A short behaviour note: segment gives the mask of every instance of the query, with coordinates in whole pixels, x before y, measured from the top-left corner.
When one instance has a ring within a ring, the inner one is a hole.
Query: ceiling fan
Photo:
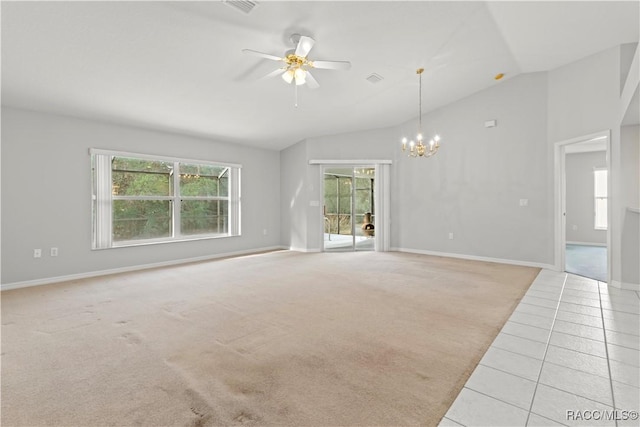
[[[297,34],[293,34],[290,39],[296,48],[285,52],[284,58],[273,55],[249,49],[243,49],[243,52],[255,55],[272,60],[284,62],[284,65],[265,76],[265,78],[281,75],[284,81],[289,84],[295,83],[296,86],[306,84],[309,88],[314,89],[319,87],[319,82],[310,74],[310,69],[314,68],[319,69],[347,70],[351,67],[351,63],[347,61],[310,60],[307,56],[315,43],[314,39],[310,37]]]

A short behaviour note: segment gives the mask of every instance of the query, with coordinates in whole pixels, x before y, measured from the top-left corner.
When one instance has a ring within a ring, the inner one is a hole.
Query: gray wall
[[[626,210],[623,194],[629,191],[629,186],[635,185],[623,179],[623,160],[620,132],[621,117],[621,80],[627,73],[622,70],[621,64],[627,64],[622,53],[622,47],[618,46],[564,66],[549,72],[548,101],[548,119],[549,163],[553,163],[553,145],[558,142],[587,135],[605,130],[611,130],[611,166],[608,177],[611,181],[611,208],[610,213],[611,239],[610,246],[611,268],[611,280],[619,285],[622,273],[622,250],[623,220]],[[638,163],[628,166],[632,170],[638,170]],[[553,186],[552,176],[549,185]]]
[[[606,151],[599,152],[571,153],[566,155],[566,238],[567,242],[574,242],[601,245],[606,245],[607,231],[594,229],[594,168],[606,168]]]
[[[428,159],[410,159],[401,153],[399,140],[403,135],[417,132],[416,120],[396,127],[309,139],[283,152],[281,160],[284,175],[293,182],[283,182],[283,199],[301,199],[300,189],[307,192],[306,201],[320,200],[319,166],[306,165],[307,174],[299,170],[300,163],[313,159],[335,159],[350,160],[365,159],[392,160],[391,173],[391,246],[402,250],[450,253],[532,263],[552,264],[553,260],[552,236],[553,224],[548,212],[548,203],[553,200],[545,183],[547,175],[552,172],[546,162],[546,73],[537,73],[519,76],[424,116],[425,135],[437,129],[443,138],[442,148],[435,157]],[[304,214],[307,218],[306,250],[319,250],[320,208],[307,208]],[[296,238],[304,234],[304,224],[296,219],[294,232],[284,244],[296,246],[302,242]],[[484,128],[484,121],[497,118],[498,126],[490,129]],[[519,199],[528,199],[528,207],[519,207]],[[454,232],[454,240],[448,240],[448,232]],[[284,172],[291,166],[292,172]]]
[[[183,136],[124,127],[60,116],[2,108],[2,284],[11,283],[214,255],[276,246],[280,245],[280,157],[278,152],[222,143]],[[242,164],[242,236],[92,251],[91,246],[91,222],[90,161],[88,151],[90,147]],[[43,258],[33,259],[33,248],[43,249]],[[50,247],[59,247],[59,257],[49,257]]]
[[[622,180],[625,184],[622,193],[622,205],[636,210],[625,209],[623,213],[621,246],[622,256],[622,267],[621,278],[623,283],[637,286],[640,282],[640,213],[638,209],[640,205],[640,126],[626,126],[621,128],[622,170]]]
[[[616,47],[546,73],[534,73],[517,76],[424,116],[425,135],[437,130],[444,137],[440,153],[432,159],[409,159],[399,151],[399,137],[416,131],[416,119],[395,127],[307,139],[279,153],[247,147],[51,115],[3,109],[2,122],[2,283],[7,283],[283,245],[299,250],[319,250],[320,208],[309,205],[311,201],[320,200],[320,167],[307,164],[310,159],[391,159],[391,247],[407,250],[446,253],[548,265],[554,263],[554,166],[553,151],[554,143],[611,128],[612,227],[612,279],[621,282],[623,267],[630,281],[637,277],[630,264],[636,265],[638,241],[626,238],[625,230],[632,232],[634,225],[625,225],[627,206],[637,203],[637,172],[637,127],[621,142],[619,109],[620,105],[621,48]],[[243,237],[96,251],[90,251],[89,147],[243,163]],[[48,247],[60,247],[59,258],[48,257]],[[44,258],[33,260],[32,249],[43,248]],[[499,126],[484,129],[483,122],[496,119]],[[519,207],[519,199],[528,199],[528,207]],[[454,240],[448,240],[448,232],[454,232]]]
[[[620,131],[620,86],[623,77],[621,47],[615,47],[548,72],[521,75],[424,116],[425,134],[438,130],[444,139],[440,153],[432,159],[409,159],[401,155],[398,146],[400,136],[416,130],[416,120],[386,129],[304,140],[304,150],[295,147],[297,158],[282,156],[282,169],[313,158],[349,159],[384,158],[393,160],[391,175],[391,245],[398,249],[477,256],[549,265],[555,264],[555,227],[554,146],[557,142],[611,129],[611,159],[612,200],[611,233],[612,280],[621,281],[623,220],[626,209],[622,194],[633,192],[634,184],[622,176],[637,174],[638,164],[622,159]],[[318,227],[319,211],[306,207],[306,234],[301,220],[296,220],[296,234],[303,237],[296,244],[306,244],[305,250],[316,250],[319,244],[311,235]],[[300,191],[306,191],[306,203],[320,197],[313,187],[319,173],[317,166],[306,165],[307,173],[298,169],[296,178],[306,180],[296,187],[296,198],[305,197]],[[499,123],[495,128],[483,128],[484,121],[494,119]],[[293,237],[283,234],[283,244],[290,245]],[[519,207],[519,199],[528,199],[528,207]],[[287,194],[283,184],[283,197],[292,198],[294,194]],[[454,240],[448,240],[448,232],[454,232]]]
[[[552,222],[547,213],[552,200],[545,182],[552,170],[547,162],[546,139],[546,73],[534,73],[515,77],[425,116],[429,134],[437,130],[443,138],[442,151],[430,160],[417,160],[400,157],[397,163],[397,182],[393,189],[399,192],[400,203],[393,212],[402,227],[395,243],[401,249],[416,249],[534,263],[551,264],[553,260]],[[484,128],[485,121],[497,119],[497,127]],[[520,199],[528,199],[528,206],[520,207]],[[454,232],[454,239],[449,241],[448,232]]]
[[[321,184],[321,165],[309,165],[309,160],[391,160],[396,153],[395,150],[400,144],[389,144],[390,140],[398,139],[397,129],[392,129],[381,129],[312,138],[300,142],[286,149],[281,152],[281,189],[283,197],[281,207],[282,241],[284,246],[303,251],[319,251],[321,247],[321,230],[323,218],[321,214],[322,205]],[[318,201],[319,206],[310,206],[313,201]]]
[[[281,165],[280,176],[280,184],[282,197],[280,209],[281,223],[281,241],[285,247],[295,250],[306,250],[308,246],[307,241],[308,228],[307,223],[308,197],[307,161],[306,142],[304,141],[280,151],[280,161]]]

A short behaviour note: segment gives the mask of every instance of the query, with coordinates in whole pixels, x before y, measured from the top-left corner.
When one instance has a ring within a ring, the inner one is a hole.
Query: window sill
[[[142,240],[121,241],[112,244],[112,246],[105,248],[92,248],[92,250],[105,250],[122,248],[127,247],[146,246],[182,242],[186,242],[203,240],[220,239],[238,237],[242,236],[240,234],[236,235],[224,234],[214,234],[212,235],[201,235],[189,237],[190,236],[183,236],[175,238],[152,239]]]

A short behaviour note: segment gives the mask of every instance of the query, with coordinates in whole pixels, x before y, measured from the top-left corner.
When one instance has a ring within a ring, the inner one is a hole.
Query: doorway
[[[373,164],[363,166],[326,166],[323,171],[323,247],[325,252],[358,251],[371,251],[375,250],[376,188],[376,168]]]
[[[610,231],[610,217],[611,207],[608,174],[610,167],[610,131],[599,133],[557,143],[555,147],[556,167],[556,265],[559,270],[608,283],[611,274]]]

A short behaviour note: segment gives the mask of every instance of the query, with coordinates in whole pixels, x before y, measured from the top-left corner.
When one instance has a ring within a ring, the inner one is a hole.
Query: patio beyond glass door
[[[370,166],[361,167],[325,167],[324,172],[324,202],[323,206],[324,222],[324,251],[371,251],[375,249],[375,219],[374,204],[375,168]]]

